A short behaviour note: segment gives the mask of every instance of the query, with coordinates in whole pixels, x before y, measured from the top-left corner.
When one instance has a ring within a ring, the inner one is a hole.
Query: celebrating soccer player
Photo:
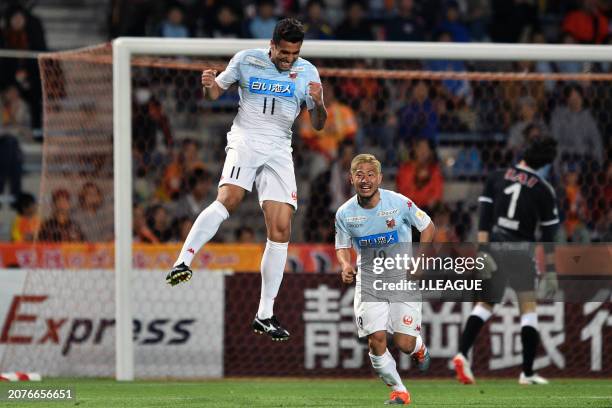
[[[521,318],[521,333],[523,365],[519,380],[519,384],[547,384],[548,381],[533,371],[533,364],[539,340],[535,295],[534,291],[536,271],[532,253],[524,243],[535,241],[535,231],[538,224],[541,230],[541,241],[553,243],[559,221],[554,190],[536,171],[553,161],[556,155],[556,141],[550,138],[533,140],[525,151],[523,160],[516,165],[504,170],[493,173],[487,180],[480,202],[480,213],[478,242],[485,245],[489,242],[509,243],[492,253],[497,265],[490,278],[483,282],[483,301],[477,303],[468,319],[460,340],[460,352],[452,359],[458,380],[465,384],[472,384],[475,380],[467,356],[485,322],[491,317],[494,304],[501,300],[506,286],[512,287],[517,293]],[[541,280],[539,290],[549,297],[557,290],[558,283],[554,269],[554,254],[551,246],[545,246],[546,256],[546,272]]]
[[[274,340],[287,340],[290,334],[280,323],[273,313],[273,307],[283,276],[290,236],[292,215],[297,208],[297,193],[291,146],[292,126],[304,102],[309,111],[312,126],[319,131],[323,128],[327,117],[318,70],[310,63],[299,56],[304,36],[304,28],[298,20],[288,18],[277,22],[269,49],[251,49],[238,52],[218,77],[215,70],[203,70],[201,81],[207,99],[215,100],[234,83],[238,83],[240,99],[239,108],[227,137],[226,158],[220,179],[217,199],[198,216],[167,279],[169,284],[175,285],[191,278],[190,266],[195,255],[203,245],[213,237],[221,224],[238,206],[245,195],[255,184],[267,227],[267,242],[261,264],[262,285],[259,307],[253,322],[253,329],[259,333],[266,333]]]
[[[411,226],[415,226],[421,233],[421,242],[432,242],[435,229],[428,215],[417,207],[412,201],[400,194],[378,188],[382,181],[381,164],[372,154],[360,154],[352,160],[350,172],[352,182],[357,194],[341,206],[336,213],[336,245],[337,257],[342,269],[341,276],[344,283],[351,283],[356,274],[356,286],[354,302],[355,317],[360,337],[367,337],[371,362],[373,367],[379,376],[393,390],[387,404],[410,404],[410,396],[399,375],[394,358],[387,349],[387,331],[392,332],[394,342],[402,352],[409,354],[415,359],[421,372],[427,370],[430,363],[430,356],[420,334],[422,302],[391,302],[387,301],[371,302],[362,301],[361,286],[363,278],[362,251],[371,248],[379,249],[390,243],[410,243],[412,239]],[[357,273],[351,262],[351,246],[357,251]]]

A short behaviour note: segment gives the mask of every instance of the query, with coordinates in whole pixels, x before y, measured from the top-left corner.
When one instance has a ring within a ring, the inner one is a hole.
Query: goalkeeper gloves
[[[192,276],[192,271],[184,263],[180,263],[182,264],[176,266],[170,271],[166,277],[166,281],[170,286],[175,286],[182,282],[186,282],[190,280]]]
[[[540,280],[539,284],[538,293],[538,298],[543,299],[552,300],[558,290],[558,281],[556,272],[549,271],[544,273]]]
[[[476,276],[480,279],[486,280],[487,279],[491,279],[494,272],[497,271],[498,267],[491,253],[480,250],[477,254],[477,257],[483,260],[484,267],[476,272]]]

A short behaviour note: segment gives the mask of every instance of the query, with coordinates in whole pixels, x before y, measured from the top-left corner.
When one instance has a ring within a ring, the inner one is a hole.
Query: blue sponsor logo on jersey
[[[398,233],[396,229],[392,231],[355,238],[359,247],[363,248],[366,247],[378,247],[385,246],[398,243]]]
[[[261,78],[255,77],[249,77],[249,91],[256,94],[260,94],[276,96],[293,97],[295,90],[295,83],[287,81],[280,81]]]

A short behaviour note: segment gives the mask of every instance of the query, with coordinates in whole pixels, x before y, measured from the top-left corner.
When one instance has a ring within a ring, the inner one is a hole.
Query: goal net
[[[560,242],[589,245],[603,263],[586,267],[610,273],[601,252],[609,254],[612,168],[610,161],[611,51],[603,48],[426,44],[304,43],[303,56],[319,67],[330,117],[324,132],[313,132],[304,114],[295,121],[293,143],[299,207],[295,217],[287,271],[297,272],[287,276],[276,305],[294,331],[291,343],[274,349],[262,339],[252,339],[249,327],[259,295],[258,265],[266,228],[255,195],[251,194],[195,260],[196,276],[186,285],[168,288],[164,279],[196,214],[213,199],[225,155],[225,136],[237,110],[238,94],[235,86],[215,102],[204,101],[199,83],[202,69],[223,70],[234,51],[266,46],[266,42],[236,41],[131,39],[114,48],[109,44],[74,51],[44,54],[39,60],[44,90],[44,160],[39,209],[43,226],[36,246],[20,248],[14,255],[20,270],[2,271],[13,286],[11,296],[1,300],[5,313],[0,341],[0,366],[4,371],[27,370],[55,376],[180,377],[218,377],[224,375],[368,375],[366,347],[355,339],[350,288],[342,287],[336,277],[309,272],[336,272],[333,245],[333,213],[351,194],[347,179],[347,161],[357,152],[372,152],[383,161],[384,187],[404,193],[432,215],[440,242],[475,241],[477,200],[487,173],[518,161],[528,140],[549,134],[560,140],[561,155],[545,175],[556,188],[563,220]],[[609,293],[587,304],[542,304],[543,345],[536,364],[556,375],[588,376],[612,373],[612,322]],[[490,325],[491,335],[484,337],[474,365],[492,375],[506,375],[520,363],[518,309],[510,304]],[[459,331],[470,308],[469,304],[430,304],[424,310],[424,330],[434,358],[433,375],[449,375],[447,360],[456,352]],[[586,353],[569,352],[576,346]],[[262,361],[278,361],[272,367]]]

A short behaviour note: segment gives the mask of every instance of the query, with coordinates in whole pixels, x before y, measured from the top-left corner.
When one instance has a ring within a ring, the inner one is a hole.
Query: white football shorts
[[[359,337],[365,337],[377,331],[386,331],[392,334],[396,332],[409,335],[416,337],[421,334],[422,302],[362,302],[359,288],[357,287],[355,291],[354,304],[354,310]]]
[[[266,141],[259,139],[248,139],[234,136],[228,138],[228,144],[226,148],[226,158],[219,183],[219,187],[226,184],[233,184],[251,192],[255,182],[260,205],[267,200],[289,203],[297,211],[297,191],[292,154],[292,149],[290,145],[284,146],[276,141]]]

